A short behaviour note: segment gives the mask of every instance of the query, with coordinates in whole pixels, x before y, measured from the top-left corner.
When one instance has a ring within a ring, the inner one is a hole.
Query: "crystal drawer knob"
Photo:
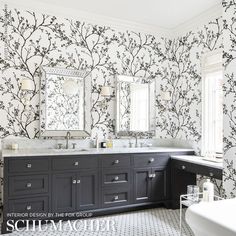
[[[151,179],[156,177],[156,174],[149,174],[149,178],[151,178]]]
[[[152,159],[149,159],[149,163],[150,163],[154,162],[154,158],[150,158]]]
[[[119,160],[115,160],[114,162],[115,164],[119,164]]]
[[[31,206],[30,205],[26,207],[27,210],[31,210]]]
[[[26,184],[27,188],[31,188],[32,186],[32,184],[31,183],[27,183],[27,186]]]
[[[184,170],[187,168],[183,165],[182,168]]]
[[[119,198],[119,196],[114,196],[114,201],[117,201]]]
[[[81,181],[79,180],[77,180],[77,184],[80,184]]]
[[[119,176],[115,176],[114,180],[117,181],[119,180]]]
[[[27,168],[31,168],[32,166],[33,165],[29,163],[28,165],[27,163]]]
[[[74,180],[73,179],[72,184],[76,184],[77,182],[78,181]]]
[[[77,165],[79,164],[77,160],[74,164],[75,166],[79,166]]]
[[[215,175],[211,172],[209,173],[210,177],[213,177]]]

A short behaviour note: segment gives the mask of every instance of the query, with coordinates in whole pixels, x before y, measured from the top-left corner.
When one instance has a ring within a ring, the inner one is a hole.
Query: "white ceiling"
[[[144,0],[86,0],[36,0],[38,1],[53,4],[67,8],[70,7],[77,10],[104,16],[109,17],[117,18],[120,20],[124,20],[144,24],[170,29],[174,28],[186,22],[208,10],[213,7],[221,3],[221,0]]]

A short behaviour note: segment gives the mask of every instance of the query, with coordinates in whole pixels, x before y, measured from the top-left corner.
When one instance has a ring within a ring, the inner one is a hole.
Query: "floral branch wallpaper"
[[[225,70],[224,73],[224,93],[225,97],[224,104],[224,171],[223,175],[224,195],[228,197],[236,197],[236,17],[235,19],[236,11],[236,0],[223,0],[223,16],[224,38],[223,36],[224,49],[223,58]]]
[[[165,102],[161,99],[161,95],[157,95],[157,106],[159,113],[157,121],[157,129],[164,137],[168,136],[175,138],[189,139],[194,141],[198,144],[201,139],[201,55],[208,52],[222,47],[222,26],[221,19],[216,19],[195,32],[188,32],[187,34],[172,41],[165,40],[165,50],[162,56],[163,61],[166,63],[160,76],[159,85],[161,91],[169,91],[171,94],[171,103],[167,108]]]
[[[221,47],[221,26],[219,18],[195,32],[189,32],[185,36],[172,40],[161,37],[160,38],[135,32],[118,32],[108,27],[87,24],[82,22],[65,19],[58,19],[52,16],[14,9],[2,8],[1,21],[4,30],[1,34],[1,43],[5,49],[1,54],[1,68],[3,72],[0,89],[2,97],[1,104],[2,121],[0,128],[0,137],[15,136],[22,136],[30,138],[37,138],[39,133],[39,96],[40,66],[48,66],[72,68],[80,70],[86,69],[92,76],[93,83],[92,88],[92,123],[93,137],[97,132],[102,136],[114,134],[115,102],[112,98],[107,99],[106,107],[99,105],[101,100],[100,91],[102,85],[114,86],[116,75],[121,74],[144,77],[157,80],[158,87],[156,91],[171,91],[172,97],[170,106],[167,110],[159,94],[156,101],[157,117],[157,135],[164,138],[187,138],[199,142],[201,135],[200,127],[201,81],[200,59],[203,52]],[[30,112],[25,112],[20,89],[20,81],[24,77],[32,80],[34,88],[30,98]]]
[[[117,85],[121,87],[119,88],[120,96],[119,102],[120,106],[120,112],[119,110],[120,116],[120,130],[130,130],[130,118],[131,110],[130,103],[131,105],[130,88],[130,84],[126,82],[119,82],[119,85]]]
[[[227,196],[232,196],[236,193],[235,184],[235,162],[231,156],[235,155],[233,150],[236,145],[235,138],[235,107],[231,102],[235,101],[234,80],[235,72],[234,64],[236,56],[235,49],[235,13],[236,5],[234,0],[223,1],[224,10],[223,23],[222,18],[216,19],[203,26],[180,37],[173,39],[142,34],[137,32],[127,31],[120,32],[108,27],[89,24],[71,19],[65,19],[38,13],[10,8],[6,6],[1,6],[0,21],[1,26],[0,37],[0,66],[2,73],[0,83],[0,112],[1,116],[0,129],[0,138],[11,136],[20,136],[32,139],[39,137],[39,98],[40,66],[72,68],[80,70],[86,69],[92,78],[92,138],[98,133],[101,138],[110,135],[114,137],[115,123],[115,99],[106,97],[106,106],[101,106],[102,97],[100,95],[101,87],[105,85],[113,87],[113,95],[115,90],[115,79],[118,74],[146,77],[150,79],[156,79],[157,83],[156,110],[157,110],[156,133],[157,138],[175,138],[192,140],[196,148],[200,152],[201,136],[201,57],[203,53],[222,48],[222,37],[226,31],[227,39],[227,46],[224,50],[225,65],[226,71],[225,77],[227,81],[224,86],[226,100],[224,109],[226,130],[224,139],[226,159],[225,164],[225,182],[232,190],[224,191]],[[20,87],[20,81],[24,78],[30,79],[35,87],[30,95],[30,106],[26,111]],[[161,99],[161,91],[171,91],[171,101],[167,103]]]
[[[47,75],[47,105],[46,109],[47,116],[46,114],[47,120],[46,125],[47,129],[52,130],[69,130],[67,129],[76,130],[82,130],[84,126],[82,120],[77,117],[83,117],[83,101],[84,97],[83,90],[83,80],[78,78],[69,78],[68,80],[66,76]],[[78,90],[76,94],[65,94],[63,90],[63,86],[66,81],[73,81],[75,86],[78,86]]]

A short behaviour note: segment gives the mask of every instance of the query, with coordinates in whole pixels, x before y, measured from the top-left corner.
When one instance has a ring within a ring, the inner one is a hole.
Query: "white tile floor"
[[[151,209],[131,212],[101,217],[94,218],[90,218],[87,222],[92,219],[100,220],[97,222],[101,222],[103,220],[107,220],[115,224],[115,232],[113,227],[108,228],[103,232],[98,232],[95,230],[91,230],[91,228],[84,230],[84,224],[78,232],[69,230],[69,226],[67,229],[60,232],[54,232],[50,225],[46,232],[14,232],[8,235],[15,236],[63,236],[77,236],[75,235],[84,236],[179,236],[179,210],[170,210],[162,208],[157,208],[155,209]],[[185,236],[193,236],[193,234],[185,222],[183,222],[182,235]],[[81,220],[81,225],[85,222]],[[62,223],[65,224],[66,222]]]

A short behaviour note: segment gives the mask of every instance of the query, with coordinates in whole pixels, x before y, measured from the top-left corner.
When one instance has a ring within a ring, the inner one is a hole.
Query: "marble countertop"
[[[218,163],[216,162],[206,160],[202,159],[203,158],[199,156],[187,155],[172,155],[171,158],[174,159],[188,162],[197,164],[211,167],[221,169],[223,169],[223,162]]]
[[[169,152],[167,153],[176,152],[186,152],[188,151],[191,152],[195,150],[191,149],[184,148],[170,147],[154,147],[132,148],[125,148],[119,147],[121,148],[106,148],[104,149],[100,148],[98,149],[94,148],[76,149],[27,149],[11,150],[7,150],[9,149],[2,150],[2,157],[6,157],[29,156],[52,156],[57,155],[55,156],[64,155],[92,155],[107,154],[111,154],[128,153],[132,154],[133,153],[162,153]]]
[[[169,153],[188,152],[192,152],[195,150],[187,148],[167,147],[154,147],[132,148],[124,148],[121,147],[117,148],[109,148],[101,149],[103,148],[95,149],[97,148],[74,149],[28,149],[10,150],[6,149],[2,150],[2,157],[15,157],[22,156],[27,157],[46,156],[50,156],[73,155],[94,155],[109,154],[130,153],[128,154],[137,153]],[[223,169],[223,163],[218,163],[210,161],[204,160],[200,156],[188,155],[172,155],[171,158],[174,159],[188,162],[215,168]]]

